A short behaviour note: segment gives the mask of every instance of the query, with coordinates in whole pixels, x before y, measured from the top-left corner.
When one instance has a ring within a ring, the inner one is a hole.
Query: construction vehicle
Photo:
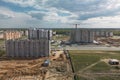
[[[48,58],[47,61],[46,59],[42,65],[44,67],[48,67],[50,64],[50,60]]]

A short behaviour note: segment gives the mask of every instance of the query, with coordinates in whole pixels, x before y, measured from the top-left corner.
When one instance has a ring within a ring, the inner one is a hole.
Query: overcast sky
[[[80,24],[79,27],[86,28],[86,27],[93,28],[93,27],[96,28],[120,28],[120,0],[0,0],[0,28],[24,28],[31,27],[50,28],[70,28],[75,26],[73,24],[77,23]]]

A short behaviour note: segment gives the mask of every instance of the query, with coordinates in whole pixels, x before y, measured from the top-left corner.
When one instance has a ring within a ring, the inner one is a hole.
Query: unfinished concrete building
[[[104,31],[98,30],[100,31],[94,31],[94,35],[97,37],[112,37],[113,36],[113,32],[111,31]]]
[[[20,31],[11,30],[13,31],[9,30],[11,31],[5,31],[4,34],[4,38],[5,40],[9,40],[13,39],[13,40],[21,38],[22,34]]]
[[[46,39],[51,40],[52,34],[52,30],[48,30],[36,28],[32,29],[29,29],[28,32],[28,39],[33,40]]]
[[[94,39],[94,35],[93,31],[86,29],[76,29],[71,31],[71,34],[70,37],[71,35],[70,42],[75,43],[92,43]]]
[[[16,57],[29,58],[29,57],[34,58],[41,57],[45,57],[49,56],[50,50],[50,44],[49,40],[45,39],[40,39],[42,40],[7,40],[6,42],[6,46],[7,56],[10,57]]]

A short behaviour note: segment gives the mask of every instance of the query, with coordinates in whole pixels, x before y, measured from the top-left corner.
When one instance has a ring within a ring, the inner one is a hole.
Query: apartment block
[[[113,32],[111,31],[94,31],[94,35],[97,37],[112,37],[113,36]]]
[[[48,57],[50,53],[50,44],[49,40],[45,39],[42,39],[38,40],[7,40],[6,42],[6,46],[7,56],[10,57],[15,57],[30,58],[45,57]]]
[[[86,29],[76,29],[71,31],[71,34],[70,37],[71,35],[70,40],[72,43],[92,43],[94,39],[94,35],[93,31]]]
[[[29,29],[28,32],[28,39],[33,40],[46,39],[51,40],[52,36],[52,30],[48,30],[36,28],[32,29]]]
[[[7,40],[11,40],[12,39],[13,40],[21,38],[22,34],[20,31],[16,31],[12,30],[14,31],[5,31],[4,34],[4,39]]]

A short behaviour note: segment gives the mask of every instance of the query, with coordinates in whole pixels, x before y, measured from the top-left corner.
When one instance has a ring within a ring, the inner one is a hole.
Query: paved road
[[[69,46],[59,47],[55,47],[55,49],[60,49],[73,50],[100,50],[113,51],[120,51],[120,47],[109,47],[97,45],[71,45],[73,46]]]
[[[71,47],[67,46],[66,48],[65,46],[66,50],[105,50],[116,51],[120,51],[120,47],[86,47],[88,46],[84,47],[80,46],[81,47]]]

